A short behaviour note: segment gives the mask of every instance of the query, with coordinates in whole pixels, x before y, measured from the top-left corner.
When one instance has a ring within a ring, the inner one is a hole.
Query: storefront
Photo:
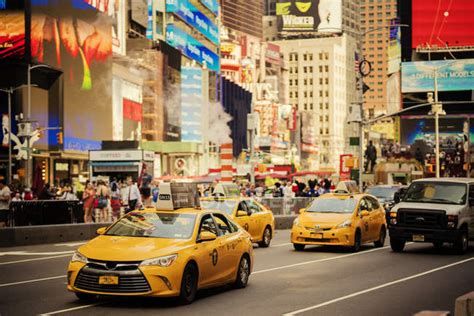
[[[136,181],[140,178],[146,176],[154,177],[154,164],[155,156],[154,152],[142,150],[103,150],[99,151],[89,151],[89,170],[90,178],[93,182],[96,178],[109,179],[115,178],[118,180],[124,180],[128,177],[132,177]]]

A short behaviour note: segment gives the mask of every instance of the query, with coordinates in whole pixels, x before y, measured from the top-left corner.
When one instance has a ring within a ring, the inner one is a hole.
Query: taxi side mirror
[[[237,217],[241,217],[248,216],[248,213],[244,211],[240,210],[238,210],[236,215]]]
[[[204,231],[200,233],[199,242],[203,242],[215,240],[217,237],[217,235],[211,232],[207,231]]]
[[[299,208],[299,214],[301,214],[305,212],[307,210],[305,208],[301,208],[300,210]]]
[[[360,212],[360,216],[363,217],[365,217],[369,215],[369,211],[365,210],[364,210]]]
[[[107,227],[100,227],[102,228],[98,228],[96,232],[98,234],[96,235],[101,235],[105,234],[105,233],[107,229]]]

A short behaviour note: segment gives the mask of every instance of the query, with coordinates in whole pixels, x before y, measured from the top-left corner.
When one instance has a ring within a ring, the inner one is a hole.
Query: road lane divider
[[[55,255],[68,254],[72,254],[75,252],[73,251],[67,251],[47,252],[38,252],[18,251],[12,251],[10,252],[0,252],[0,256],[4,256],[8,255],[13,256],[29,256],[48,255]]]
[[[56,276],[44,278],[29,280],[16,282],[0,284],[0,287],[4,287],[18,285],[32,283],[40,282],[45,281],[53,280],[62,278],[66,278],[66,275],[59,275],[61,276]]]
[[[52,259],[58,258],[71,257],[71,254],[63,254],[65,255],[52,256],[39,258],[27,259],[18,260],[5,262],[0,262],[0,266],[5,265],[15,264],[22,263],[37,261]]]
[[[356,292],[337,298],[312,306],[287,313],[283,314],[285,316],[291,316],[296,315],[317,309],[345,300],[374,291],[394,285],[414,279],[443,270],[472,261],[474,261],[474,256],[466,259],[442,266],[429,270],[410,276],[399,279],[364,290]]]
[[[83,305],[67,309],[60,310],[46,313],[40,314],[39,314],[40,316],[45,315],[52,315],[70,312],[83,309],[97,306],[106,304],[107,303],[111,303],[108,301],[104,302],[100,302],[92,304],[87,305]]]

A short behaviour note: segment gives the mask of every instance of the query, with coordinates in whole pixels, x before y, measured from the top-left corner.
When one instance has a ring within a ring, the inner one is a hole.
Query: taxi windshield
[[[377,197],[378,198],[386,199],[390,199],[393,200],[394,196],[398,189],[395,187],[371,187],[366,190],[367,193]]]
[[[227,214],[228,215],[232,215],[233,212],[238,201],[234,200],[201,200],[201,208],[205,209],[206,210],[217,210]]]
[[[466,201],[466,185],[461,183],[437,182],[415,182],[410,185],[405,196],[404,201],[407,202],[434,203],[464,205]]]
[[[196,215],[192,214],[168,213],[157,213],[131,212],[122,218],[111,227],[105,234],[111,236],[144,237],[162,238],[183,239],[187,239],[191,237],[193,232]]]
[[[352,198],[341,199],[335,198],[332,199],[328,198],[321,198],[315,200],[308,209],[307,212],[328,213],[352,213],[354,210],[357,203],[356,199]]]

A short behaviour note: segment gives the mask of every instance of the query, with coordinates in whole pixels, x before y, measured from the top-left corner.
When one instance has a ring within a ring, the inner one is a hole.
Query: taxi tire
[[[360,230],[357,230],[354,237],[354,244],[351,248],[351,251],[354,252],[358,252],[360,250],[361,244],[361,234]]]
[[[383,247],[385,243],[386,235],[386,230],[384,226],[383,225],[379,234],[379,238],[378,240],[374,242],[374,246],[378,248]]]
[[[198,277],[198,271],[196,266],[192,263],[188,263],[184,270],[181,284],[180,293],[178,300],[180,304],[185,305],[191,304],[194,300],[196,296],[197,291]]]
[[[234,287],[240,289],[240,288],[244,288],[247,286],[249,277],[250,275],[250,261],[247,255],[244,254],[241,258],[237,272],[236,280],[234,284]],[[245,272],[243,271],[246,270]]]
[[[77,298],[81,301],[88,302],[95,300],[97,297],[97,295],[93,294],[78,292],[75,293],[75,294]]]
[[[266,226],[262,236],[262,241],[258,243],[259,247],[266,248],[270,246],[270,244],[272,237],[272,232],[270,227],[268,226]]]
[[[301,244],[293,243],[293,246],[296,251],[303,251],[305,249],[305,245],[303,244]]]

